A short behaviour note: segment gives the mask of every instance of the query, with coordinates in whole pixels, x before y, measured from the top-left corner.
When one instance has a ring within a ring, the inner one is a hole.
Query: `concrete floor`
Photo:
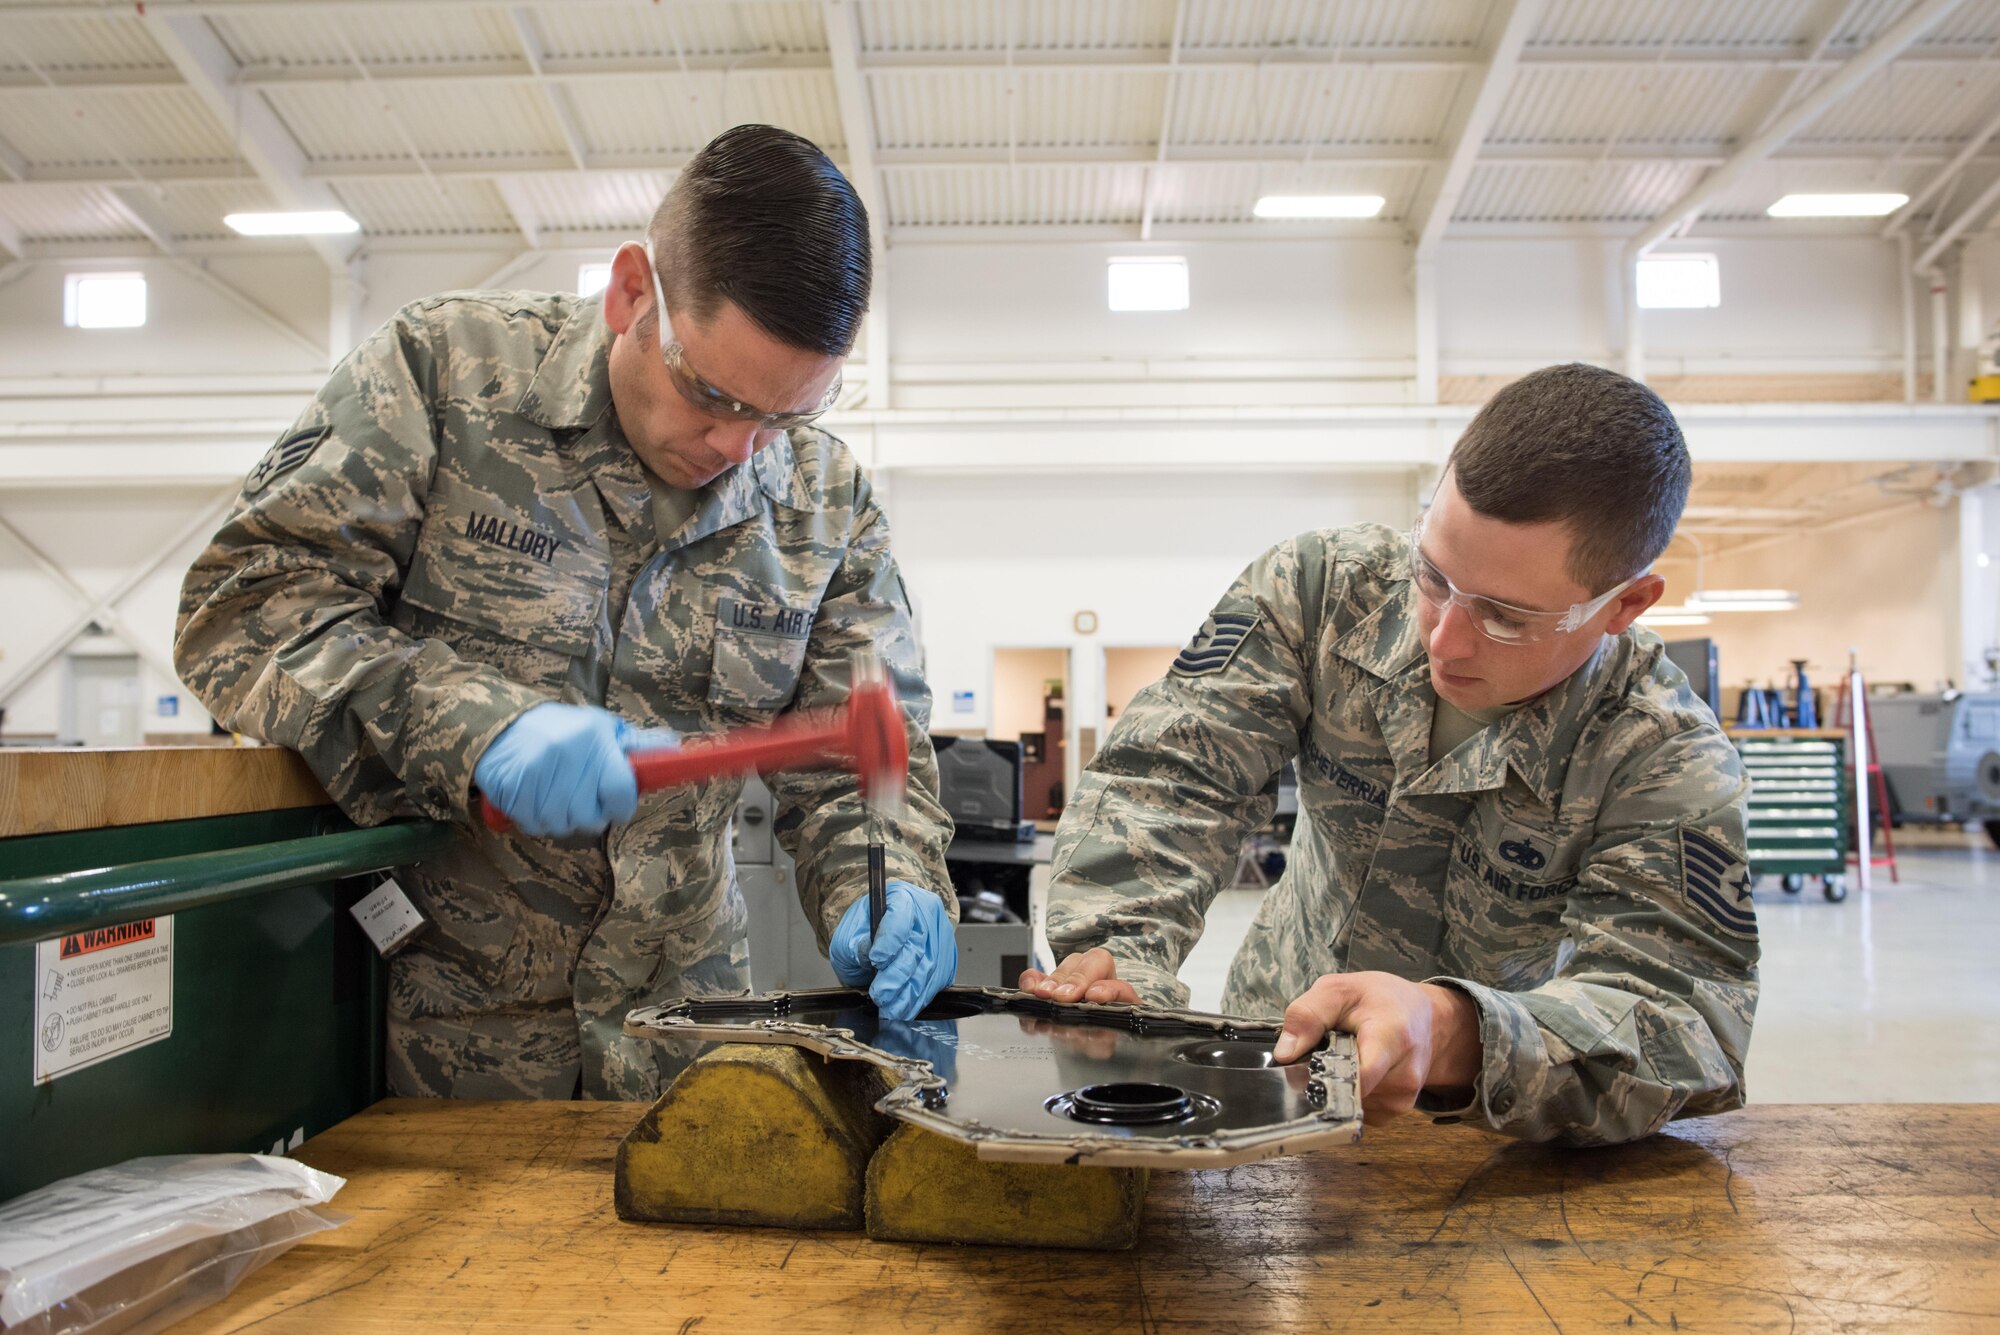
[[[1870,892],[1853,889],[1845,903],[1827,903],[1814,884],[1799,896],[1785,895],[1776,881],[1760,881],[1756,893],[1763,946],[1763,987],[1746,1076],[1750,1097],[1756,1102],[2000,1102],[2000,857],[1982,836],[1906,832],[1899,837],[1900,884],[1890,884],[1885,869],[1878,869]],[[1209,928],[1182,971],[1197,1009],[1218,1009],[1228,963],[1254,915],[1261,891],[1239,889],[1222,892],[1210,913]]]

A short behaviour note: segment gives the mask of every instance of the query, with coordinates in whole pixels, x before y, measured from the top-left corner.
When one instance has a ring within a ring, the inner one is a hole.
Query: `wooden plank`
[[[313,1238],[249,1278],[230,1299],[175,1326],[176,1335],[419,1330],[662,1332],[1039,1331],[1152,1332],[1170,1328],[1521,1332],[1631,1330],[1975,1332],[2000,1329],[2000,1106],[1765,1106],[1675,1125],[1665,1134],[1630,1146],[1582,1151],[1536,1146],[1407,1117],[1347,1150],[1199,1173],[1155,1173],[1139,1246],[1121,1254],[881,1243],[850,1233],[620,1223],[612,1205],[614,1150],[644,1110],[640,1104],[386,1102],[306,1143],[296,1157],[350,1179],[335,1203],[353,1222]]]
[[[277,747],[187,747],[0,749],[0,838],[328,804],[331,800],[298,755]]]

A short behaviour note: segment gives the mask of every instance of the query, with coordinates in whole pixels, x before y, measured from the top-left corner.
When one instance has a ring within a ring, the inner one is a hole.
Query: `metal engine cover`
[[[897,1086],[876,1104],[877,1111],[972,1145],[983,1160],[1173,1169],[1218,1167],[1355,1142],[1362,1135],[1353,1037],[1340,1033],[1305,1061],[1278,1067],[1270,1061],[1278,1026],[1216,1015],[1124,1005],[1058,1004],[1008,989],[948,987],[914,1022],[884,1021],[864,992],[843,989],[685,999],[628,1013],[624,1030],[637,1037],[790,1044],[836,1059],[866,1061],[889,1072]]]

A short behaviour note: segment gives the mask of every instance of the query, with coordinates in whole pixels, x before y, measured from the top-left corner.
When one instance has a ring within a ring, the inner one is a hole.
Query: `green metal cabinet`
[[[1733,736],[1752,786],[1748,802],[1748,856],[1753,876],[1779,876],[1787,893],[1799,893],[1808,877],[1821,878],[1827,899],[1843,900],[1851,823],[1851,801],[1846,782],[1846,738],[1840,735],[1801,735],[1778,733],[1765,737],[1744,733]]]
[[[332,807],[311,807],[0,839],[0,1201],[64,1176],[145,1154],[269,1149],[324,1129],[381,1097],[385,968],[346,910],[376,882],[375,870],[421,860],[453,837],[445,825],[416,824],[358,830]],[[172,1034],[165,1039],[39,1084],[34,1083],[36,939],[173,913]]]

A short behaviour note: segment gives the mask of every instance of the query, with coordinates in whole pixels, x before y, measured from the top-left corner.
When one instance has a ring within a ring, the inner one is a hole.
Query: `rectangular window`
[[[607,287],[612,266],[607,262],[582,263],[578,268],[577,291],[579,296],[586,298],[599,294]]]
[[[66,326],[91,329],[106,328],[134,328],[144,326],[147,316],[147,292],[145,275],[135,272],[109,273],[70,273],[66,277],[64,295],[64,322]]]
[[[1108,304],[1111,311],[1175,311],[1188,309],[1189,303],[1188,269],[1185,257],[1112,258],[1108,263]]]
[[[1637,302],[1642,309],[1693,309],[1719,307],[1719,262],[1714,254],[1673,254],[1652,256],[1640,259],[1637,266]]]

